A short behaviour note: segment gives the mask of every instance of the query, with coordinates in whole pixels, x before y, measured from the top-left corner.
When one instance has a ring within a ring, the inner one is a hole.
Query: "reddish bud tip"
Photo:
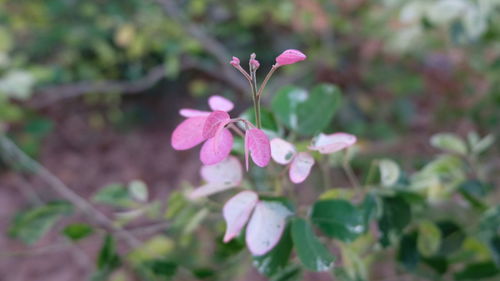
[[[286,50],[276,58],[276,63],[280,66],[286,65],[293,64],[297,62],[305,60],[307,58],[305,54],[304,54],[298,50],[293,49],[290,49]]]

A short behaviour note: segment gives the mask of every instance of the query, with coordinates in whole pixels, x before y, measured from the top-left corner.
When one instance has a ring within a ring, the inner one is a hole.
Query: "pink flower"
[[[192,148],[205,141],[200,152],[200,159],[204,165],[212,165],[220,162],[225,159],[229,155],[233,145],[233,137],[229,130],[224,127],[230,122],[230,115],[225,111],[230,111],[233,107],[232,102],[220,96],[213,96],[209,98],[209,105],[213,112],[194,110],[196,109],[181,109],[180,112],[181,115],[188,118],[179,124],[174,131],[171,137],[171,144],[174,149],[179,150],[186,150]]]
[[[286,50],[276,58],[276,62],[278,66],[293,64],[297,62],[305,60],[307,58],[305,54],[304,54],[298,50],[293,49],[289,49],[287,50]]]
[[[235,67],[240,65],[240,61],[239,58],[238,58],[234,56],[233,55],[231,62],[230,60],[230,64],[234,66]]]

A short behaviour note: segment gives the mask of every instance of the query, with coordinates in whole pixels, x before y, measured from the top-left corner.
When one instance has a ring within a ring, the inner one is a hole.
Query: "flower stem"
[[[255,70],[251,64],[250,65],[251,82],[252,96],[254,106],[255,120],[257,127],[257,128],[261,129],[260,110],[260,99],[257,95],[257,89],[256,72],[256,68]]]
[[[359,191],[361,190],[361,188],[360,184],[355,175],[351,166],[349,162],[345,161],[344,160],[343,167],[343,168],[347,176],[349,181],[354,188]]]
[[[270,78],[279,66],[275,64],[276,65],[273,65],[271,69],[266,76],[262,84],[257,92],[257,97],[260,101],[260,98],[266,85]]]

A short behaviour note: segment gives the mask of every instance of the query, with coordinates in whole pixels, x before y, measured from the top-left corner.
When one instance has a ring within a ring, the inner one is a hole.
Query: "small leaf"
[[[207,183],[204,185],[199,187],[190,193],[188,197],[194,199],[214,194],[234,187],[240,184],[243,177],[242,167],[238,159],[233,156],[229,156],[224,160],[214,165],[210,165],[202,166],[201,171],[200,169],[201,176]]]
[[[438,133],[440,134],[433,135],[431,138],[431,145],[437,148],[447,151],[464,155],[467,153],[467,148],[465,142],[458,136],[454,134],[450,133]]]
[[[310,173],[311,169],[315,162],[313,157],[307,152],[299,152],[295,157],[292,162],[290,166],[289,175],[290,179],[293,183],[297,184],[301,183],[306,180]]]
[[[430,221],[422,221],[419,225],[418,231],[419,233],[417,244],[418,249],[420,253],[424,256],[429,257],[435,254],[439,248],[441,243],[441,233],[439,228],[435,224]]]
[[[355,144],[357,140],[356,136],[350,134],[344,133],[337,133],[326,135],[321,133],[316,137],[312,140],[312,143],[309,149],[318,151],[322,154],[331,154],[341,150],[349,147]]]
[[[143,181],[139,180],[134,180],[129,183],[128,188],[131,197],[137,201],[142,202],[146,202],[148,199],[148,190],[146,185]]]
[[[290,257],[293,245],[291,236],[290,231],[290,227],[287,227],[283,232],[283,234],[278,244],[270,251],[264,255],[258,256],[253,256],[253,264],[260,273],[266,276],[271,277],[278,276],[285,269]]]
[[[282,139],[278,138],[275,138],[270,141],[272,159],[279,164],[283,165],[287,165],[288,164],[292,161],[296,154],[296,150],[293,144],[290,143]]]
[[[489,278],[496,276],[500,273],[500,271],[496,265],[496,264],[490,261],[486,261],[484,262],[474,263],[468,265],[461,271],[454,274],[454,278],[458,281],[467,280],[478,280],[482,279]]]
[[[420,256],[417,250],[417,242],[419,235],[417,232],[413,232],[405,235],[401,238],[399,248],[397,256],[398,261],[403,264],[403,265],[407,270],[411,271],[415,270],[420,260]]]
[[[119,207],[127,207],[133,204],[133,201],[129,192],[126,187],[121,184],[111,184],[104,187],[97,191],[92,198],[93,202]]]
[[[223,111],[213,111],[206,119],[206,120],[203,126],[202,136],[207,139],[209,138],[213,138],[217,133],[218,132],[224,128],[224,126],[230,122],[230,117],[228,113]]]
[[[184,117],[190,118],[191,117],[206,117],[212,112],[206,111],[202,111],[194,109],[184,108],[179,110],[179,114]]]
[[[61,202],[54,202],[38,207],[27,210],[17,215],[14,219],[9,229],[9,235],[19,239],[28,244],[33,244],[46,234],[63,215],[67,215],[71,213],[73,209],[72,205],[67,202]]]
[[[365,229],[364,224],[363,213],[357,208],[349,202],[344,200],[323,200],[321,201],[317,201],[313,206],[311,214],[311,218],[314,224],[315,224],[327,235],[345,242],[351,242],[363,233]]]
[[[272,100],[272,109],[278,119],[289,128],[297,132],[302,135],[307,136],[313,135],[323,130],[329,125],[341,102],[341,95],[340,91],[336,86],[329,84],[321,84],[313,88],[310,95],[305,90],[298,88],[289,86],[279,90]]]
[[[323,271],[328,271],[332,266],[335,258],[329,251],[316,237],[309,223],[303,219],[298,218],[293,220],[291,225],[292,237],[299,259],[305,267],[311,270],[320,272]]]
[[[410,223],[411,217],[411,209],[409,205],[403,198],[397,196],[395,197],[386,197],[382,199],[382,214],[378,222],[379,228],[382,234],[380,240],[382,246],[386,247],[390,245],[398,236],[402,234],[404,228]]]
[[[192,117],[185,120],[178,125],[172,134],[171,139],[171,143],[172,147],[176,150],[186,150],[194,147],[207,139],[203,135],[203,129],[206,121],[208,117],[200,116]]]
[[[223,208],[223,215],[227,225],[226,230],[224,237],[225,244],[238,235],[250,217],[251,213],[258,201],[258,196],[255,192],[251,191],[242,191],[228,200],[225,204]]]
[[[234,104],[229,100],[221,96],[215,95],[214,95],[209,98],[208,103],[210,107],[213,111],[222,111],[227,112],[231,111],[234,107]]]
[[[264,167],[268,165],[271,157],[271,150],[270,143],[269,139],[265,133],[261,130],[253,128],[246,131],[245,138],[245,150],[246,166],[248,171],[248,150],[252,159],[255,164],[260,167]]]
[[[381,177],[381,182],[383,186],[388,187],[393,186],[398,180],[400,176],[400,170],[398,164],[392,160],[388,159],[383,159],[379,161],[379,166]]]
[[[93,233],[93,229],[90,225],[83,223],[76,223],[66,226],[63,230],[63,234],[70,239],[74,241],[78,241],[82,239],[87,237]]]
[[[264,255],[274,248],[280,240],[286,225],[286,218],[292,214],[290,210],[282,204],[277,202],[264,201],[260,201],[256,206],[252,216],[248,224],[246,231],[246,243],[248,248],[253,255],[259,256]]]
[[[216,134],[213,138],[208,139],[203,145],[200,152],[200,158],[201,162],[205,165],[213,165],[218,163],[222,161],[230,154],[233,144],[233,137],[231,133],[228,129],[221,129],[223,130]]]

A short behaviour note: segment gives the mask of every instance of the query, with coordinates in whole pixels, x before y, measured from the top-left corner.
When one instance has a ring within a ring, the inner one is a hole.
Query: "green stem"
[[[358,180],[357,179],[349,162],[346,161],[343,163],[343,167],[348,179],[351,184],[356,190],[361,191],[361,187]]]
[[[257,127],[257,128],[261,129],[260,109],[260,99],[258,95],[257,94],[257,86],[256,75],[256,71],[250,64],[251,72],[250,70],[252,82],[251,84],[253,101],[254,105],[255,119]]]

